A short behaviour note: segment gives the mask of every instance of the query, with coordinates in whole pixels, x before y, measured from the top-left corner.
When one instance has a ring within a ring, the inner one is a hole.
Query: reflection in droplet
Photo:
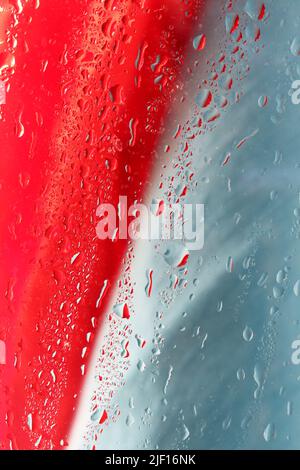
[[[275,427],[273,423],[269,423],[266,427],[263,433],[263,436],[266,442],[270,442],[271,440],[275,438]]]
[[[297,280],[294,285],[293,289],[294,295],[298,297],[300,294],[300,280]]]
[[[243,337],[245,341],[249,342],[253,339],[254,333],[253,335],[253,330],[248,326],[246,326],[243,331]]]
[[[292,54],[297,57],[298,56],[300,56],[300,39],[297,37],[295,37],[292,42],[291,45],[290,49]]]

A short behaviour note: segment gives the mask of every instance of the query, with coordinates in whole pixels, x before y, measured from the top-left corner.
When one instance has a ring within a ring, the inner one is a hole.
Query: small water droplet
[[[287,278],[287,273],[283,270],[279,270],[276,276],[276,282],[280,284],[286,280]]]
[[[284,288],[280,286],[274,286],[273,289],[273,297],[276,299],[278,299],[282,297],[284,293]]]
[[[253,339],[254,333],[253,335],[253,330],[248,326],[246,326],[243,331],[243,337],[245,341],[249,342]]]
[[[292,54],[297,57],[298,56],[300,56],[300,39],[297,37],[295,37],[292,42],[291,45],[290,49]]]
[[[258,102],[258,106],[261,108],[265,107],[268,103],[268,97],[265,95],[263,95],[259,97]]]
[[[182,440],[184,441],[188,439],[190,435],[190,434],[189,430],[185,424],[183,424],[183,435]]]
[[[144,371],[146,367],[145,363],[143,362],[145,361],[139,360],[137,364],[137,367],[140,372],[144,372]]]
[[[253,377],[257,385],[257,387],[254,392],[254,398],[256,399],[258,398],[262,388],[263,375],[263,371],[260,365],[258,364],[256,364],[254,368],[254,370]]]
[[[126,424],[128,427],[132,426],[135,422],[134,418],[131,414],[128,414],[127,418],[126,416]]]
[[[233,271],[234,264],[233,259],[231,256],[229,256],[227,261],[226,268],[227,272],[232,273]]]
[[[275,438],[275,427],[273,423],[269,423],[266,427],[263,433],[263,436],[266,442],[270,442],[271,440]]]
[[[203,34],[199,34],[201,35],[196,36],[193,41],[193,45],[194,49],[199,51],[204,49],[206,44],[206,36]]]
[[[263,287],[265,286],[268,279],[268,274],[266,273],[262,273],[262,274],[259,279],[257,283],[257,284],[259,287]]]
[[[239,368],[237,371],[237,379],[240,381],[245,380],[245,376],[246,376],[245,372],[243,368]]]
[[[294,285],[293,289],[294,295],[298,297],[299,295],[300,297],[300,280],[297,280],[295,284]]]
[[[2,340],[0,340],[0,363],[1,365],[5,365],[6,363],[6,345],[4,341]]]

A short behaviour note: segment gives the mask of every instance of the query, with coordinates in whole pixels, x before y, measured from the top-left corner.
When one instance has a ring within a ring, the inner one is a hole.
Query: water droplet
[[[126,416],[126,424],[128,427],[132,426],[135,422],[134,418],[131,414],[128,414],[127,418]]]
[[[15,132],[17,137],[20,138],[24,136],[25,130],[24,126],[22,122],[22,112],[21,112],[18,117],[16,123]]]
[[[129,406],[132,410],[134,407],[134,401],[133,397],[130,397],[129,402]]]
[[[146,367],[145,363],[143,362],[145,361],[139,360],[137,364],[137,367],[140,372],[144,372],[144,371]]]
[[[272,316],[279,312],[279,310],[277,306],[271,306],[270,309],[269,314],[270,312],[271,317]]]
[[[141,337],[141,336],[136,334],[135,336],[137,343],[138,347],[142,349],[144,348],[146,344],[146,340]]]
[[[183,424],[183,435],[182,440],[184,441],[188,439],[190,435],[190,434],[189,430],[185,424]]]
[[[19,174],[19,181],[20,185],[22,188],[26,188],[29,185],[30,181],[30,175],[26,172]]]
[[[259,279],[257,283],[257,284],[259,287],[263,287],[265,286],[268,279],[268,274],[266,273],[262,273],[262,274]]]
[[[71,259],[71,265],[73,265],[78,257],[80,256],[80,252],[79,252],[75,254],[74,254]]]
[[[225,418],[222,424],[222,427],[224,431],[228,430],[231,424],[232,418],[229,416]]]
[[[300,218],[300,208],[295,208],[293,212],[295,216],[295,217]]]
[[[243,331],[243,337],[245,341],[249,342],[253,339],[254,333],[253,335],[253,330],[248,326],[246,326]]]
[[[294,285],[293,289],[294,295],[298,297],[299,295],[300,297],[300,280],[297,280],[295,284]]]
[[[282,297],[284,293],[284,288],[280,286],[274,286],[273,289],[273,297],[276,299],[278,299]]]
[[[27,416],[27,425],[29,430],[32,431],[33,427],[33,422],[32,415],[30,412]]]
[[[275,432],[275,427],[273,423],[269,423],[266,427],[263,433],[263,436],[266,442],[270,442],[271,440],[275,438],[276,433]]]
[[[130,314],[129,309],[127,303],[122,303],[114,305],[113,309],[113,313],[121,318],[125,319],[129,319],[130,318]]]
[[[240,381],[245,380],[246,375],[244,370],[243,368],[239,368],[237,371],[237,379]]]
[[[300,56],[300,39],[297,37],[295,37],[292,42],[291,45],[290,49],[292,54],[297,57],[298,56]]]
[[[199,107],[204,108],[208,107],[212,102],[213,97],[211,91],[208,89],[204,89],[200,91],[195,100],[196,103]]]
[[[129,124],[130,135],[129,146],[134,146],[136,142],[137,134],[137,127],[139,122],[138,119],[132,119],[134,118],[130,119]]]
[[[262,386],[263,375],[263,371],[260,365],[258,364],[256,364],[254,368],[254,370],[253,377],[257,385],[257,387],[254,392],[254,397],[256,400],[259,396]]]
[[[187,263],[189,255],[189,252],[184,245],[177,243],[169,243],[169,248],[165,251],[164,256],[165,261],[171,266],[176,267],[183,267]]]
[[[100,304],[101,306],[102,301],[108,290],[109,286],[109,282],[108,280],[104,280],[104,282],[98,297],[96,301],[96,308],[99,308]]]
[[[232,273],[233,271],[234,264],[233,259],[231,256],[229,256],[227,261],[226,268],[227,272]]]
[[[280,284],[286,280],[287,278],[287,273],[283,270],[279,270],[276,276],[276,282]]]
[[[174,366],[170,365],[168,375],[164,388],[164,393],[166,396],[168,386],[170,382],[172,375],[173,371],[173,367]]]
[[[145,289],[146,294],[149,298],[151,296],[153,283],[153,271],[152,269],[148,269],[146,273],[147,279],[147,283]]]
[[[260,2],[257,1],[259,0],[247,0],[246,4],[245,5],[244,10],[252,20],[262,20],[265,16],[266,12],[266,8],[264,3]]]
[[[204,49],[206,44],[206,36],[203,34],[199,34],[201,35],[196,36],[193,41],[193,45],[194,49],[199,51]]]
[[[99,424],[103,424],[108,418],[108,415],[106,410],[103,410],[102,414],[99,421]]]
[[[128,358],[130,354],[128,349],[129,345],[129,340],[125,339],[122,341],[121,342],[121,357],[124,358]]]
[[[159,216],[164,212],[165,204],[163,199],[161,199],[153,198],[151,204],[151,211],[155,216]]]
[[[6,363],[6,345],[4,341],[2,340],[0,340],[0,363],[1,365],[5,365]]]
[[[225,22],[226,32],[229,32],[230,34],[234,33],[237,29],[239,25],[239,17],[237,14],[233,13],[230,13],[226,15]]]
[[[273,201],[278,197],[278,192],[276,190],[272,190],[270,193],[270,200]]]
[[[100,417],[100,410],[99,409],[95,410],[92,414],[90,419],[92,420],[90,421],[98,421]]]
[[[259,97],[258,102],[258,106],[261,108],[265,107],[268,103],[268,97],[264,95],[263,95]]]

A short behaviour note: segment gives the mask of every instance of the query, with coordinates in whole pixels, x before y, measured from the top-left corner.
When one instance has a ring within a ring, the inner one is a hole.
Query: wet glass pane
[[[0,397],[0,449],[119,449],[175,450],[230,449],[298,449],[300,425],[299,379],[300,369],[300,270],[299,266],[300,200],[299,118],[300,114],[300,2],[296,0],[0,0]]]

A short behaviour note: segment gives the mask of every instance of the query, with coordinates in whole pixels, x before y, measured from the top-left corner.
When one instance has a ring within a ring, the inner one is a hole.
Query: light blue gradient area
[[[133,366],[116,400],[120,405],[121,417],[105,429],[99,448],[220,449],[300,449],[300,367],[291,363],[291,343],[300,336],[300,297],[294,296],[293,287],[300,275],[300,106],[293,105],[289,93],[292,81],[300,78],[300,57],[293,56],[290,51],[291,41],[300,34],[300,0],[265,1],[270,18],[262,30],[265,49],[249,57],[250,71],[242,86],[245,93],[239,104],[233,104],[221,118],[212,134],[193,140],[194,166],[198,167],[199,183],[197,191],[189,199],[205,204],[205,244],[202,252],[190,252],[188,289],[165,310],[162,306],[158,293],[165,281],[155,282],[156,273],[165,269],[163,259],[153,252],[145,253],[135,267],[137,280],[150,268],[154,268],[154,291],[150,300],[145,297],[144,286],[137,282],[135,329],[151,340],[160,329],[155,312],[165,311],[163,333],[165,343],[159,356],[152,356],[150,347],[143,357],[147,367],[142,374],[135,365],[140,355],[132,358]],[[237,142],[258,128],[258,133],[239,150],[234,150]],[[246,325],[253,330],[253,340],[247,341],[242,337]],[[268,105],[262,109],[257,105],[260,95],[268,95]],[[233,273],[226,272],[226,262],[231,255],[234,263]],[[228,166],[220,165],[228,151],[232,154]],[[134,408],[129,407],[129,399],[133,398]],[[265,283],[258,281],[265,272]]]

